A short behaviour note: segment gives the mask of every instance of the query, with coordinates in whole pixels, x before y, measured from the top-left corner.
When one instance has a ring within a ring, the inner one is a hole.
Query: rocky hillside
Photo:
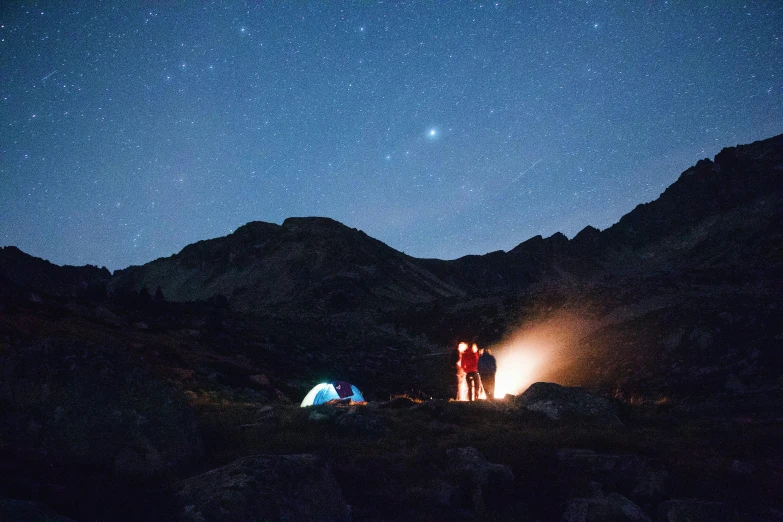
[[[723,276],[746,269],[744,263],[754,264],[757,277],[773,276],[781,264],[781,170],[783,166],[783,135],[749,145],[724,149],[711,161],[705,158],[687,171],[655,201],[640,205],[604,232],[588,226],[571,240],[559,233],[547,238],[535,236],[507,252],[498,251],[482,256],[468,256],[452,261],[418,259],[407,256],[364,234],[327,218],[290,218],[281,225],[259,222],[248,223],[229,236],[192,244],[174,256],[116,272],[112,282],[113,287],[143,288],[161,286],[165,294],[175,301],[206,299],[218,293],[228,298],[233,308],[241,310],[264,310],[269,306],[322,307],[337,303],[355,308],[406,306],[451,298],[523,291],[535,282],[582,281],[626,271],[715,270]]]
[[[107,269],[88,265],[82,267],[68,266],[59,266],[45,260],[28,255],[14,246],[0,247],[0,289],[1,295],[8,295],[13,291],[19,292],[31,291],[60,296],[69,296],[85,289],[92,284],[107,283],[112,275]]]
[[[138,306],[139,291],[160,287],[168,302],[211,301],[213,305],[228,304],[227,312],[250,313],[270,331],[261,335],[287,355],[290,379],[305,379],[324,370],[324,365],[373,382],[387,392],[417,389],[432,395],[445,395],[448,381],[440,353],[460,339],[470,338],[500,347],[519,328],[565,316],[579,320],[558,323],[563,361],[540,378],[591,386],[622,394],[667,395],[773,393],[783,372],[781,294],[783,290],[783,135],[748,145],[728,148],[688,169],[657,200],[639,206],[603,232],[588,226],[571,240],[561,234],[531,238],[513,249],[449,261],[412,258],[358,231],[326,218],[289,218],[281,225],[251,222],[230,235],[190,245],[174,256],[116,272],[108,284],[113,304]],[[57,267],[8,247],[0,251],[0,276],[11,282],[3,288],[25,288],[64,297],[108,280],[108,272],[92,267]],[[233,330],[232,345],[246,347],[260,341]],[[122,323],[122,307],[113,311],[115,324]]]
[[[464,296],[465,291],[454,283],[447,283],[416,260],[399,252],[355,229],[349,228],[329,218],[288,218],[281,226],[260,222],[248,223],[229,236],[200,242],[188,246],[178,254],[137,267],[117,271],[112,281],[112,287],[137,289],[161,287],[168,299],[180,301],[207,299],[217,294],[227,297],[233,309],[245,311],[261,311],[280,308],[301,311],[319,309],[368,308],[393,305],[406,305],[448,297]]]

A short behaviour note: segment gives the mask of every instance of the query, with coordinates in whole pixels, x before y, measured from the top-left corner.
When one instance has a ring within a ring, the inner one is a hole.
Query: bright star
[[[432,140],[436,139],[438,136],[438,132],[437,128],[430,128],[427,132],[427,137]]]

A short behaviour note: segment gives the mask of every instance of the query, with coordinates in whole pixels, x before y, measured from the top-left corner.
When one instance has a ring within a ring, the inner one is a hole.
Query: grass
[[[17,346],[42,342],[50,338],[110,346],[139,355],[156,375],[177,384],[196,412],[205,444],[206,458],[194,468],[171,477],[169,482],[229,463],[247,455],[311,453],[322,456],[333,469],[356,520],[444,520],[450,515],[433,501],[432,485],[444,475],[447,449],[469,446],[477,448],[489,461],[509,465],[517,478],[512,503],[488,506],[487,520],[545,520],[560,517],[564,492],[560,490],[557,451],[564,448],[590,449],[600,453],[632,453],[658,460],[670,473],[670,495],[732,502],[746,509],[764,505],[782,508],[778,485],[783,482],[783,425],[780,421],[764,423],[674,415],[677,405],[673,399],[663,396],[650,399],[634,396],[625,399],[621,409],[627,428],[617,430],[589,424],[562,425],[531,415],[525,415],[503,403],[449,403],[423,402],[412,394],[390,397],[400,407],[355,406],[355,415],[376,421],[387,430],[383,433],[342,430],[334,421],[316,422],[309,417],[314,412],[330,415],[345,415],[350,409],[341,406],[309,408],[258,401],[243,392],[247,384],[220,385],[210,381],[200,367],[231,374],[229,356],[217,357],[208,340],[195,340],[177,330],[158,331],[110,328],[79,316],[54,321],[31,315],[0,315],[0,333],[11,333],[8,339],[0,339],[0,354],[12,355]],[[181,380],[171,366],[197,370],[195,379]],[[742,473],[731,471],[738,460]]]
[[[562,499],[558,487],[556,452],[563,448],[591,449],[599,453],[632,453],[652,458],[662,463],[672,474],[671,486],[679,497],[696,497],[734,502],[746,506],[779,504],[775,485],[780,478],[780,443],[783,427],[780,423],[745,424],[728,421],[719,426],[713,421],[695,419],[672,424],[630,426],[624,430],[592,425],[559,425],[541,418],[523,416],[499,404],[477,403],[453,403],[436,415],[424,407],[395,409],[354,406],[355,414],[375,418],[389,431],[383,436],[339,430],[332,422],[313,423],[309,418],[312,412],[339,415],[348,411],[343,407],[300,408],[294,405],[276,407],[273,417],[266,419],[255,405],[203,402],[196,405],[211,458],[204,468],[214,467],[246,455],[261,454],[313,453],[322,456],[332,465],[357,520],[371,520],[383,514],[390,519],[412,516],[398,505],[401,498],[412,497],[420,510],[438,519],[433,506],[420,498],[441,475],[446,463],[446,449],[474,446],[490,461],[509,465],[517,478],[517,505],[504,507],[503,520],[510,512],[542,517],[560,516],[551,511]],[[739,476],[730,472],[734,460],[757,462],[750,475]]]

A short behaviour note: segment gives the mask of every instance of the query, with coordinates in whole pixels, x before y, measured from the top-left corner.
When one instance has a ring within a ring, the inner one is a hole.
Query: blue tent
[[[344,400],[349,399],[355,402],[366,402],[360,391],[354,386],[349,383],[342,381],[336,381],[334,382],[318,384],[306,395],[301,404],[301,407],[323,404],[332,400]]]

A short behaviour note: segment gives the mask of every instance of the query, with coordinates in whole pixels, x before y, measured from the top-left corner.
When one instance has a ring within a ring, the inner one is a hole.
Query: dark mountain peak
[[[582,255],[595,255],[604,244],[602,232],[596,228],[588,225],[577,234],[570,242],[570,246],[573,251]]]
[[[766,162],[773,161],[777,163],[778,168],[783,167],[780,162],[783,158],[783,134],[777,136],[747,144],[723,148],[715,157],[715,163],[722,167],[733,165],[738,160],[746,160]]]
[[[592,226],[589,225],[584,228],[574,237],[572,241],[579,243],[586,242],[590,243],[593,242],[599,238],[601,233],[600,230]]]
[[[360,302],[382,305],[388,302],[427,302],[444,295],[463,295],[459,288],[440,279],[427,264],[411,258],[362,232],[329,218],[315,217],[287,218],[282,225],[260,222],[251,222],[239,228],[231,235],[190,245],[174,256],[117,272],[112,283],[113,287],[135,288],[160,286],[167,299],[178,301],[208,299],[216,294],[225,295],[236,309],[255,310],[283,302],[296,310],[356,306]]]
[[[281,226],[274,223],[259,221],[253,221],[247,223],[236,229],[233,235],[241,236],[260,237],[266,237],[280,231]]]
[[[539,245],[543,244],[544,239],[542,235],[539,234],[528,239],[524,241],[514,249],[522,247],[529,248],[537,247]]]
[[[713,251],[731,249],[741,239],[736,230],[750,230],[761,219],[755,213],[743,221],[688,235],[707,220],[744,208],[759,198],[780,198],[779,179],[783,162],[783,136],[749,145],[725,149],[712,161],[704,158],[687,170],[655,201],[640,205],[604,232],[588,225],[570,241],[560,231],[549,237],[534,236],[509,251],[466,257],[451,261],[413,259],[356,229],[326,217],[292,217],[279,224],[256,221],[245,224],[230,235],[189,245],[171,258],[157,260],[142,267],[116,272],[111,284],[136,288],[160,286],[170,300],[207,299],[216,294],[225,295],[238,309],[251,310],[286,303],[292,308],[330,302],[335,295],[345,302],[381,305],[430,301],[445,296],[460,296],[468,292],[510,291],[535,282],[588,277],[598,270],[611,270],[621,262],[637,263],[638,258],[628,255],[642,248],[646,259],[662,259],[669,255],[679,255],[709,240]],[[767,208],[775,208],[776,200],[769,200]]]
[[[513,249],[509,251],[509,254],[516,255],[539,255],[547,253],[554,253],[559,251],[567,246],[569,242],[568,238],[560,232],[557,232],[551,236],[544,239],[542,235],[537,235],[523,242]]]
[[[568,238],[564,234],[560,232],[556,232],[551,236],[546,239],[548,241],[553,244],[563,245],[569,242]]]
[[[0,247],[0,275],[3,280],[18,286],[28,288],[33,291],[53,295],[60,295],[69,296],[93,283],[105,283],[110,279],[111,273],[105,267],[99,268],[93,265],[75,266],[66,265],[62,266],[56,265],[46,260],[27,254],[15,246]]]
[[[611,243],[634,247],[663,237],[697,224],[709,216],[732,209],[761,197],[768,197],[773,194],[780,194],[782,188],[781,179],[783,172],[783,135],[746,145],[726,148],[716,155],[714,162],[704,158],[682,173],[677,181],[665,190],[657,200],[638,205],[634,210],[622,217],[620,221],[604,232]]]
[[[326,231],[341,231],[354,230],[331,218],[314,216],[316,217],[290,217],[284,220],[282,227],[288,230]]]
[[[0,247],[0,264],[6,266],[10,263],[17,263],[35,267],[40,269],[63,270],[72,273],[84,273],[107,278],[111,276],[111,272],[106,268],[88,264],[83,266],[67,265],[57,265],[47,260],[27,254],[16,246],[8,246],[4,247]]]
[[[330,241],[335,242],[335,247],[340,246],[344,247],[353,242],[365,243],[370,242],[392,249],[379,241],[372,238],[356,228],[352,228],[331,218],[323,217],[291,217],[284,221],[281,228],[282,236],[290,239],[321,242]]]

